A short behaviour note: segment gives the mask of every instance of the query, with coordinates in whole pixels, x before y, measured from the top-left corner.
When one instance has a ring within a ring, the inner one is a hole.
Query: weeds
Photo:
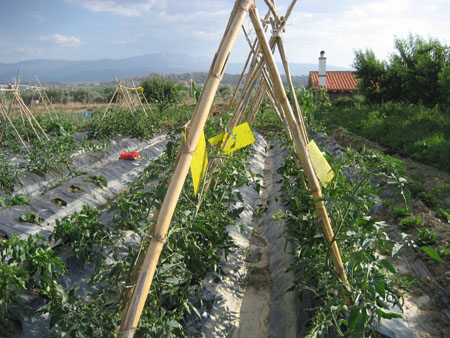
[[[399,224],[400,228],[402,229],[415,228],[420,225],[421,219],[421,217],[419,216],[415,217],[411,216],[412,217],[406,217],[402,219],[401,220]]]
[[[430,230],[426,228],[420,229],[417,237],[416,242],[418,246],[423,246],[429,244],[433,244],[436,242],[437,236],[436,232],[434,230]]]

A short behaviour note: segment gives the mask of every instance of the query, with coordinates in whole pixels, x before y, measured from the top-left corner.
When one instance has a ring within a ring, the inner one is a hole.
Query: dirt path
[[[268,320],[270,309],[270,304],[271,280],[269,272],[269,263],[268,256],[269,244],[263,233],[263,224],[265,217],[264,209],[267,209],[268,200],[270,196],[272,185],[267,181],[271,179],[272,169],[271,157],[266,156],[264,168],[264,177],[261,194],[257,202],[258,210],[252,225],[254,230],[250,237],[250,243],[248,251],[245,256],[245,260],[248,272],[245,280],[246,288],[240,311],[240,319],[239,326],[234,333],[233,338],[260,337],[269,337],[269,325]]]
[[[293,258],[290,245],[285,240],[282,234],[284,230],[284,224],[272,217],[275,213],[285,210],[281,200],[281,185],[277,183],[282,179],[276,170],[285,162],[286,150],[282,149],[279,140],[273,140],[273,144],[267,147],[264,165],[262,187],[257,205],[258,209],[253,222],[254,231],[250,237],[250,244],[248,252],[245,258],[248,270],[248,276],[246,280],[246,288],[240,312],[239,326],[235,331],[234,338],[257,337],[296,337],[298,330],[298,312],[297,293],[285,291],[293,285],[294,277],[293,273],[285,271],[291,266]]]

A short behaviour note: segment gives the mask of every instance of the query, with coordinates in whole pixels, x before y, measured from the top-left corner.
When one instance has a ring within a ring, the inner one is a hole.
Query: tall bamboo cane
[[[211,68],[210,76],[205,83],[204,92],[196,108],[197,112],[193,121],[191,131],[188,136],[178,164],[175,171],[162,205],[152,240],[146,254],[141,271],[139,275],[135,291],[129,304],[123,315],[119,336],[120,338],[133,337],[139,321],[156,268],[157,263],[162,249],[167,237],[168,229],[186,178],[192,158],[209,113],[216,92],[222,78],[229,55],[249,9],[254,6],[254,0],[244,0],[240,2],[240,6],[236,11],[234,19],[226,33],[226,37],[220,47],[216,55]]]
[[[331,245],[331,254],[336,272],[346,286],[348,286],[348,281],[337,244],[332,241],[334,235],[330,220],[323,201],[321,200],[322,196],[321,187],[313,169],[310,157],[306,149],[306,145],[302,136],[300,128],[296,125],[294,115],[288,100],[275,62],[269,44],[266,39],[263,28],[259,20],[257,10],[255,7],[250,10],[250,18],[253,24],[264,55],[265,61],[268,67],[273,83],[275,93],[285,112],[287,121],[294,137],[295,147],[308,180],[315,203],[316,211],[326,239]],[[351,300],[344,294],[344,298],[347,304],[351,304]]]

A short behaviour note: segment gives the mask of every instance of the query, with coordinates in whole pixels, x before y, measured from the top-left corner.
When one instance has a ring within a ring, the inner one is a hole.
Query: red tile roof
[[[358,80],[356,79],[355,72],[351,71],[327,71],[326,74],[326,86],[325,86],[327,90],[356,90],[356,87]],[[310,71],[309,82],[310,86],[314,89],[319,89],[318,82],[318,71]]]

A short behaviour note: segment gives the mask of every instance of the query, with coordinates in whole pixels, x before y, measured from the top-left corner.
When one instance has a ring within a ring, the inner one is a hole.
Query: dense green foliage
[[[406,40],[396,39],[395,44],[396,52],[390,56],[389,62],[378,60],[372,50],[356,51],[354,65],[357,76],[360,80],[359,89],[367,98],[370,103],[378,103],[390,101],[416,103],[421,103],[432,108],[435,104],[450,104],[450,48],[435,39],[426,40],[418,36],[410,35]]]
[[[108,103],[111,99],[115,89],[112,85],[111,87],[93,88],[77,88],[75,89],[63,87],[50,87],[46,88],[46,93],[49,100],[53,103],[59,103],[66,104],[71,102],[88,103]],[[40,99],[39,95],[35,91],[29,90],[22,90],[21,93],[22,98],[26,104],[30,104],[31,100],[36,99]]]
[[[91,122],[89,133],[89,138],[102,140],[114,136],[126,136],[147,139],[151,138],[155,133],[161,129],[160,120],[153,115],[155,114],[149,114],[138,108],[134,114],[133,114],[128,110],[121,109],[108,112],[103,119],[102,114],[95,115]]]
[[[15,186],[19,181],[19,176],[20,172],[18,168],[12,164],[0,153],[0,191],[12,192]]]
[[[335,231],[334,240],[338,242],[349,283],[348,295],[354,303],[350,306],[346,305],[342,296],[343,284],[336,274],[330,255],[329,245],[324,239],[309,191],[305,190],[302,186],[292,154],[289,155],[284,166],[280,171],[283,183],[284,198],[290,209],[278,216],[287,220],[286,236],[294,245],[295,263],[292,269],[299,272],[295,284],[300,293],[300,301],[307,313],[308,337],[322,337],[335,334],[339,336],[360,337],[373,336],[373,321],[380,318],[395,318],[401,316],[391,310],[393,305],[401,306],[401,299],[394,287],[395,269],[388,260],[380,257],[380,253],[396,255],[402,246],[390,240],[385,233],[385,224],[372,217],[371,210],[378,203],[376,197],[379,191],[376,182],[383,182],[387,177],[391,183],[397,183],[400,187],[404,171],[400,162],[376,152],[363,149],[361,153],[348,150],[340,160],[327,157],[336,175],[324,192],[324,199]],[[352,178],[345,177],[343,168],[352,168]]]
[[[47,140],[34,140],[32,150],[28,156],[30,161],[27,167],[28,171],[39,173],[47,173],[51,171],[60,172],[67,168],[68,164],[72,163],[71,155],[75,150],[77,146],[74,138],[70,135],[57,137]]]
[[[43,295],[48,299],[59,299],[64,293],[62,286],[58,283],[57,278],[65,273],[66,269],[62,261],[49,246],[48,241],[39,236],[30,236],[26,239],[21,239],[17,237],[12,237],[6,240],[2,240],[0,247],[0,319],[6,317],[9,306],[14,304],[20,310],[22,302],[19,296],[21,292],[28,290],[38,294]]]
[[[359,135],[367,138],[401,154],[443,170],[450,171],[450,159],[448,155],[450,151],[450,115],[442,114],[439,108],[428,108],[422,105],[390,103],[375,105],[354,106],[349,108],[334,107],[325,111],[315,111],[315,118],[331,128],[342,126]]]
[[[174,81],[168,80],[163,77],[154,77],[152,78],[148,78],[142,81],[141,86],[144,90],[144,94],[148,101],[155,104],[160,112],[162,112],[171,106],[179,102],[181,98],[179,91]]]

